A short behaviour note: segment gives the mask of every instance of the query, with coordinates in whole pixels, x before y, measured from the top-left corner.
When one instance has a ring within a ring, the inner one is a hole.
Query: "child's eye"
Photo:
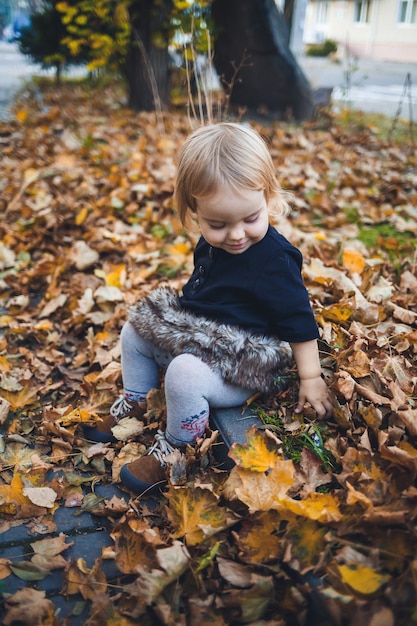
[[[244,219],[245,223],[252,223],[256,222],[259,216],[259,214],[256,214],[256,215],[249,218],[245,220]]]
[[[220,229],[224,228],[224,224],[209,224],[209,227],[214,230],[222,230]]]

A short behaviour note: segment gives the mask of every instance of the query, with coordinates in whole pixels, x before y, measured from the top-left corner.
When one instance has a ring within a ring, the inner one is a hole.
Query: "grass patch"
[[[402,112],[402,116],[394,122],[392,118],[382,114],[376,113],[368,113],[358,110],[346,108],[335,114],[335,119],[342,129],[348,132],[369,132],[382,141],[389,141],[401,146],[415,146],[415,130],[412,123],[406,117],[408,109],[408,104],[403,102]]]
[[[385,250],[392,261],[396,260],[398,256],[407,256],[412,252],[416,250],[417,246],[415,234],[410,231],[400,232],[395,229],[391,224],[386,222],[367,227],[362,227],[359,231],[358,239],[368,248],[372,250],[379,249]]]
[[[325,448],[325,429],[319,425],[312,423],[305,423],[296,431],[290,432],[286,429],[282,419],[274,412],[268,412],[260,406],[253,408],[256,415],[274,432],[275,432],[283,444],[284,455],[298,465],[301,460],[302,451],[305,448],[311,452],[322,462],[323,468],[327,471],[337,469],[336,461],[332,453]]]

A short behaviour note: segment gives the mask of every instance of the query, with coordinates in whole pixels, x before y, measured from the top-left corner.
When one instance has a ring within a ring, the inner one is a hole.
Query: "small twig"
[[[407,72],[405,80],[402,93],[399,100],[398,105],[388,136],[390,141],[397,126],[401,113],[404,99],[408,95],[409,111],[409,122],[410,138],[413,149],[415,147],[414,130],[412,107],[412,92],[411,88],[412,84],[411,79],[411,74]]]
[[[165,129],[164,118],[163,118],[161,101],[158,90],[154,72],[145,47],[142,40],[139,35],[138,31],[133,27],[132,31],[136,42],[141,53],[147,73],[154,101],[156,115],[160,133],[165,133]]]

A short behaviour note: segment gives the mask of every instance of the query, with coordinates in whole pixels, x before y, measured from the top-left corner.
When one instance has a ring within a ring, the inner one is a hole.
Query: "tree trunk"
[[[167,29],[167,22],[172,6],[172,0],[163,0],[159,2],[152,0],[135,0],[130,7],[130,18],[132,29],[132,38],[125,67],[128,86],[128,106],[137,111],[149,111],[162,108],[166,108],[169,102],[169,66],[168,39],[165,33]],[[158,44],[154,42],[157,36]]]
[[[298,121],[311,118],[314,112],[313,93],[308,82],[289,49],[289,31],[283,15],[276,6],[274,0],[213,0],[212,9],[212,16],[216,29],[214,41],[214,63],[217,72],[230,95],[231,105],[245,106],[250,110],[259,112],[266,109],[270,114],[277,114],[281,117],[293,116]]]

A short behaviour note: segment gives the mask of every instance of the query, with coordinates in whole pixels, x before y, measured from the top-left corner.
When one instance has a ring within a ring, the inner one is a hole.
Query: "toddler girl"
[[[187,138],[180,151],[174,197],[181,221],[188,228],[193,220],[198,226],[201,236],[194,253],[194,272],[180,294],[167,287],[158,288],[132,308],[121,334],[121,358],[124,395],[113,405],[109,422],[88,431],[87,436],[93,440],[109,438],[110,426],[126,415],[139,415],[146,410],[146,395],[150,389],[159,387],[159,368],[166,368],[165,389],[167,412],[166,433],[159,432],[148,454],[123,467],[120,476],[123,483],[137,493],[151,490],[165,480],[165,455],[175,448],[194,443],[204,432],[208,423],[210,407],[230,407],[243,404],[255,392],[270,393],[281,391],[283,377],[295,359],[300,382],[298,402],[295,411],[300,412],[308,401],[320,417],[329,416],[332,407],[327,387],[322,378],[317,343],[319,335],[301,274],[302,256],[269,222],[272,214],[288,213],[287,195],[276,180],[272,159],[262,138],[252,129],[236,123],[219,123],[198,128]]]

